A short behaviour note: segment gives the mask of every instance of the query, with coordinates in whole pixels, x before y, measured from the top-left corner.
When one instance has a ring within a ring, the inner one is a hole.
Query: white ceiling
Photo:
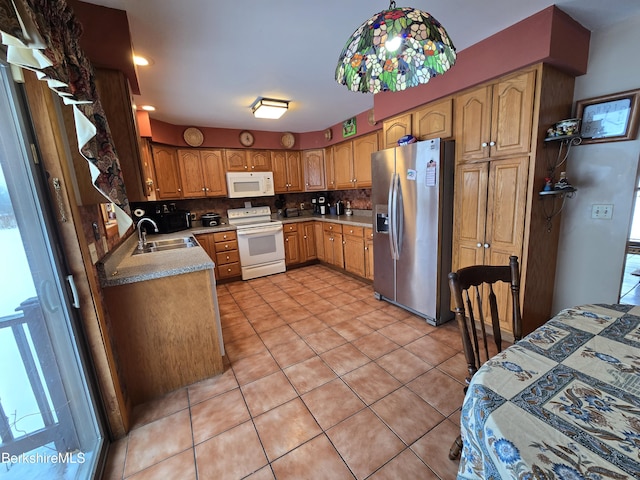
[[[350,91],[335,81],[334,73],[338,57],[349,36],[368,18],[390,6],[385,0],[270,0],[233,0],[226,2],[203,0],[91,0],[87,2],[127,11],[135,53],[152,59],[152,66],[137,68],[141,94],[135,98],[137,104],[153,104],[157,109],[150,117],[178,125],[297,132],[319,131],[373,107],[373,95]],[[614,24],[632,15],[640,14],[640,1],[635,0],[435,0],[413,0],[412,4],[397,3],[398,7],[408,6],[426,11],[442,23],[459,51],[555,3],[591,31]],[[279,120],[254,119],[249,108],[258,96],[291,100],[289,111]]]

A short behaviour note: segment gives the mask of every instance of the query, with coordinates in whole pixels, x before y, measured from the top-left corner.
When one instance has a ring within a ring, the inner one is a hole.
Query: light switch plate
[[[613,204],[593,204],[592,208],[591,219],[611,219],[613,210]]]
[[[91,260],[93,264],[97,263],[98,259],[98,256],[96,246],[93,242],[88,245]]]

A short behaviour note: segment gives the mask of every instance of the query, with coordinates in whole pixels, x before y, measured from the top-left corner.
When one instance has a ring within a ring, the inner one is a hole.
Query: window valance
[[[109,201],[115,203],[120,234],[125,233],[132,223],[129,204],[119,162],[106,117],[96,90],[92,65],[79,46],[79,39],[83,29],[71,9],[64,0],[0,0],[0,28],[1,40],[7,47],[7,61],[13,65],[34,71],[40,80],[47,82],[48,86],[62,98],[63,102],[73,106],[76,129],[80,152],[88,161],[94,185]]]

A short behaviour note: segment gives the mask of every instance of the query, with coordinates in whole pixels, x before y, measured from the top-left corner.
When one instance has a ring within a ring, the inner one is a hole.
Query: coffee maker
[[[323,194],[319,194],[317,197],[317,201],[318,213],[321,215],[329,214],[329,207],[328,198],[327,196]]]

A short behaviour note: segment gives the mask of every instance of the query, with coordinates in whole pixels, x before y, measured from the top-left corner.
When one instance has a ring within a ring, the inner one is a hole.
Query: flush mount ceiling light
[[[287,111],[289,102],[288,101],[264,98],[259,98],[251,107],[253,113],[256,118],[278,119]]]
[[[152,112],[156,110],[156,109],[154,106],[150,105],[142,105],[140,108],[145,111],[150,112]]]
[[[447,33],[440,23],[428,13],[412,8],[396,8],[395,1],[391,1],[388,9],[375,15],[361,25],[348,40],[339,58],[335,74],[337,82],[347,86],[348,90],[375,93],[382,91],[399,91],[428,82],[431,77],[444,73],[454,65],[456,58],[456,50]]]

